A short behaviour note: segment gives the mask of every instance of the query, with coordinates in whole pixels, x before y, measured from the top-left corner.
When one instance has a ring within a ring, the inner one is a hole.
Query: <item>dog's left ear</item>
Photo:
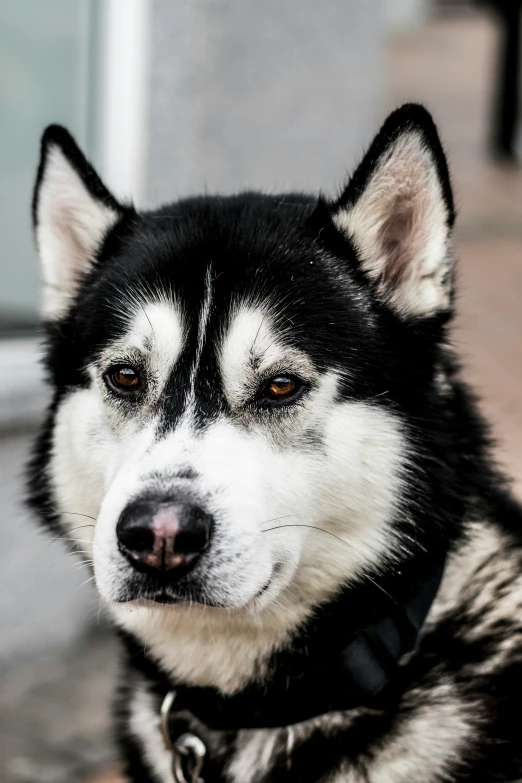
[[[446,159],[433,121],[429,113],[420,105],[408,104],[397,110],[389,116],[340,198],[329,208],[336,228],[353,243],[363,270],[371,280],[378,294],[401,316],[407,318],[423,318],[450,311],[453,283],[453,260],[451,246],[451,232],[454,221],[454,207]]]

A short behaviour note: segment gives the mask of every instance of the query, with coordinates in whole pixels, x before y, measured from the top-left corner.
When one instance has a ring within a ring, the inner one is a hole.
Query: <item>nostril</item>
[[[208,544],[208,535],[206,530],[191,530],[185,529],[178,532],[175,541],[175,549],[176,553],[185,555],[199,553],[205,550]]]
[[[154,546],[155,536],[153,531],[150,527],[140,526],[124,528],[118,536],[121,543],[129,550],[136,553],[151,552]]]
[[[191,554],[201,554],[209,545],[212,522],[212,518],[208,514],[198,507],[186,506],[180,510],[180,528],[176,536],[175,543],[175,549],[177,553],[186,555]]]
[[[141,556],[152,551],[155,544],[155,534],[152,523],[157,509],[157,503],[153,503],[147,499],[140,499],[131,503],[123,510],[117,523],[116,532],[119,545],[127,552],[137,556]]]

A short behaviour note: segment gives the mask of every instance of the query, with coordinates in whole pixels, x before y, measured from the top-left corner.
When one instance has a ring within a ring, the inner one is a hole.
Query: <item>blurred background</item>
[[[334,191],[358,159],[388,111],[407,99],[424,102],[435,116],[450,159],[458,206],[459,312],[453,338],[465,360],[465,374],[482,395],[484,410],[495,425],[499,458],[514,477],[515,490],[522,498],[522,276],[521,65],[520,60],[521,0],[495,0],[481,4],[456,0],[325,0],[133,0],[0,0],[0,462],[0,780],[4,783],[58,783],[118,781],[109,717],[112,685],[117,675],[117,650],[109,625],[100,611],[86,571],[60,542],[38,530],[23,506],[22,471],[32,437],[48,399],[37,361],[38,271],[30,228],[30,202],[41,132],[46,124],[59,121],[72,131],[116,194],[144,206],[202,190],[231,192],[243,187]]]

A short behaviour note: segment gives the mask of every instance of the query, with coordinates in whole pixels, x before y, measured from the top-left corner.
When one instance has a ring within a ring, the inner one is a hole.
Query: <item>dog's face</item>
[[[64,130],[53,127],[45,134],[34,205],[35,226],[44,279],[44,311],[49,337],[47,365],[57,393],[40,453],[39,499],[49,519],[63,529],[93,561],[97,587],[117,617],[129,605],[145,605],[160,614],[190,602],[229,609],[303,611],[333,594],[340,585],[375,573],[422,545],[405,523],[408,488],[416,479],[415,451],[421,441],[409,415],[437,395],[438,342],[451,305],[452,283],[449,243],[453,214],[445,161],[430,117],[418,107],[406,107],[390,117],[340,199],[331,203],[295,196],[205,197],[141,214],[114,201]]]

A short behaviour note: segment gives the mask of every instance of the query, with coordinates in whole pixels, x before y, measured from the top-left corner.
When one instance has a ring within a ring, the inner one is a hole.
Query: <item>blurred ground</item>
[[[0,495],[2,511],[2,540],[0,578],[0,610],[2,633],[0,640],[0,782],[5,783],[73,783],[114,760],[110,737],[109,708],[117,661],[116,641],[103,621],[98,626],[98,603],[89,585],[84,583],[91,575],[72,557],[66,557],[67,546],[54,540],[55,536],[38,530],[22,505],[23,494],[21,476],[32,436],[25,434],[0,437]]]
[[[39,656],[38,661],[29,661],[11,667],[8,678],[3,679],[0,701],[0,780],[5,783],[72,783],[115,763],[111,739],[110,703],[117,672],[117,652],[115,638],[106,626],[91,628],[77,644]]]
[[[487,17],[470,15],[458,19],[434,21],[392,41],[389,54],[387,102],[390,108],[407,99],[426,102],[439,124],[450,159],[460,216],[457,237],[459,265],[459,316],[455,330],[455,342],[465,361],[465,374],[483,398],[483,409],[492,422],[499,441],[498,455],[514,478],[516,491],[522,497],[522,309],[519,302],[522,291],[522,170],[498,166],[486,158],[488,105],[496,39],[495,30]],[[95,783],[117,783],[111,772],[113,755],[109,729],[108,706],[116,662],[114,641],[105,627],[93,625],[84,637],[60,653],[49,651],[38,659],[11,666],[0,696],[0,779],[6,783],[69,783],[86,779],[100,768],[110,770]],[[27,441],[17,438],[0,444],[0,473],[14,494],[18,492],[12,465],[19,463]],[[44,570],[27,530],[30,567]],[[20,585],[23,562],[15,568]],[[42,625],[53,620],[52,612]],[[86,613],[91,600],[86,598]]]

